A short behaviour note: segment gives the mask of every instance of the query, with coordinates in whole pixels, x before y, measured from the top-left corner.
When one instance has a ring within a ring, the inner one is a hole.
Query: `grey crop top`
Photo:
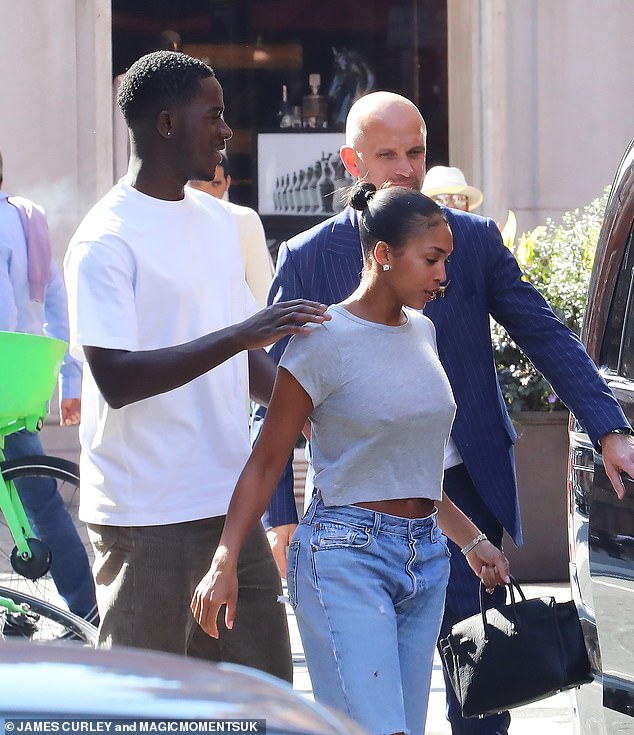
[[[332,506],[379,500],[406,498],[441,499],[444,452],[455,413],[455,404],[449,382],[437,355],[434,326],[428,318],[415,310],[405,309],[407,321],[403,326],[390,326],[364,320],[355,316],[338,304],[329,308],[332,319],[311,329],[310,333],[291,338],[279,365],[290,372],[310,396],[314,407],[310,416],[314,487],[320,490],[325,505]]]

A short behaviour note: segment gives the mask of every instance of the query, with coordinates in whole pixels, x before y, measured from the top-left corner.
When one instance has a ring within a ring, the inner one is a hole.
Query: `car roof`
[[[290,685],[264,673],[231,664],[213,664],[185,657],[135,649],[119,648],[109,650],[88,648],[77,644],[40,644],[18,641],[5,641],[0,644],[0,712],[5,716],[42,717],[158,718],[209,719],[266,719],[268,735],[283,733],[320,735],[363,734],[354,724],[292,691]]]

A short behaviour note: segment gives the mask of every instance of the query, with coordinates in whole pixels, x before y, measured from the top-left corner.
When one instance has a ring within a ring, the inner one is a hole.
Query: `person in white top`
[[[231,177],[227,155],[221,151],[221,162],[216,168],[213,180],[209,181],[194,180],[189,182],[192,187],[210,194],[218,199],[225,208],[229,210],[235,219],[238,229],[240,247],[246,280],[260,308],[265,308],[269,287],[273,277],[274,269],[270,253],[268,249],[263,225],[257,212],[251,208],[233,203],[228,198],[228,194],[231,184]]]
[[[99,636],[101,645],[128,645],[250,665],[291,680],[292,668],[284,610],[277,600],[281,585],[262,527],[256,528],[241,559],[241,580],[245,601],[239,625],[213,642],[196,626],[188,606],[194,587],[208,567],[221,531],[232,489],[249,452],[247,396],[270,395],[276,369],[263,348],[286,334],[306,331],[305,323],[324,321],[324,305],[298,300],[258,312],[243,277],[235,222],[214,199],[185,186],[189,178],[212,178],[222,148],[233,133],[224,121],[223,91],[209,66],[182,53],[162,51],[146,55],[133,64],[120,85],[119,103],[130,131],[131,155],[128,173],[86,216],[71,241],[65,260],[72,353],[85,362],[82,398],[81,453],[82,491],[80,515],[87,523],[96,555],[94,571],[101,622]]]

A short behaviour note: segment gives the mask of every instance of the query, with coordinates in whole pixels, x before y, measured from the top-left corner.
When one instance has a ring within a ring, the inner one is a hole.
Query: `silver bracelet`
[[[473,550],[479,543],[483,541],[488,540],[486,534],[481,533],[477,536],[470,542],[461,549],[461,553],[465,556]]]

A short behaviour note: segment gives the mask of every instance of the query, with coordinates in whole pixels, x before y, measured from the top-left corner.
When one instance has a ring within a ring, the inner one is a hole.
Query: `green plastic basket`
[[[55,387],[57,378],[67,347],[66,343],[60,340],[42,336],[0,331],[0,422],[5,425],[13,420],[26,417],[44,416],[46,412],[46,404],[50,399]]]

